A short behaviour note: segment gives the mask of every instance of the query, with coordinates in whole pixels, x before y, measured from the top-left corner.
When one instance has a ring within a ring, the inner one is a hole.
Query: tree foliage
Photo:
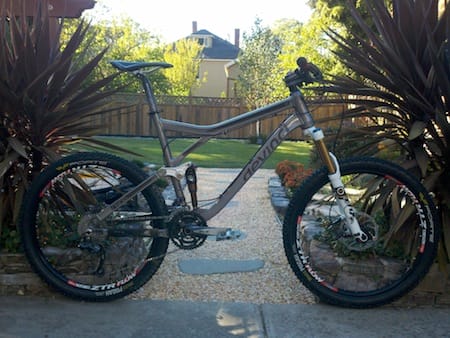
[[[282,40],[267,27],[263,26],[261,20],[257,19],[250,34],[243,34],[243,50],[239,57],[240,74],[238,79],[237,86],[240,96],[245,99],[247,105],[251,108],[259,107],[272,102],[279,97],[278,89],[282,86],[283,73],[279,56],[282,50]]]
[[[370,12],[365,0],[310,0],[309,4],[315,9],[315,13],[324,18],[326,17],[330,23],[334,25],[327,28],[335,28],[336,24],[346,28],[347,32],[353,32],[359,30],[359,28],[352,16],[350,7],[355,7],[361,17],[367,24],[373,28],[373,23]],[[383,3],[390,7],[392,3],[392,0],[379,0],[380,3]],[[351,39],[351,34],[347,38]]]
[[[109,61],[113,60],[140,61],[162,60],[163,56],[163,47],[158,36],[154,35],[142,28],[139,24],[129,17],[124,16],[95,22],[91,24],[91,28],[88,32],[79,51],[78,60],[81,64],[100,51],[106,49],[105,56],[94,71],[94,77],[96,81],[115,72]],[[140,83],[136,81],[131,81],[132,77],[124,75],[116,78],[112,84],[116,88],[121,88],[122,91],[136,92],[141,91]],[[80,20],[66,20],[63,28],[61,39],[63,45],[67,42]],[[168,86],[165,77],[160,73],[151,74],[155,79],[155,92],[160,94],[166,92]]]
[[[239,62],[241,74],[238,81],[239,94],[248,101],[249,107],[257,107],[287,96],[287,89],[283,81],[284,75],[296,68],[296,61],[301,55],[318,66],[324,73],[336,75],[345,74],[347,70],[332,51],[337,44],[325,34],[325,30],[331,27],[340,32],[345,31],[344,27],[334,18],[327,7],[322,6],[314,12],[310,20],[304,24],[294,19],[283,19],[276,21],[272,27],[263,27],[261,20],[256,20],[250,35],[244,34],[243,50],[239,58]]]
[[[334,74],[343,73],[344,69],[331,52],[334,42],[325,36],[324,30],[331,27],[341,32],[344,31],[344,24],[340,22],[348,11],[342,6],[332,6],[332,0],[318,0],[311,20],[304,24],[294,20],[281,20],[275,23],[273,27],[264,27],[258,18],[249,34],[244,33],[243,52],[239,59],[244,61],[243,69],[245,74],[241,78],[241,94],[255,102],[249,105],[260,105],[286,95],[286,89],[282,80],[284,75],[295,67],[295,61],[300,56],[305,56],[317,65],[326,73]],[[105,58],[94,72],[98,80],[114,71],[107,61],[115,59],[133,61],[164,60],[176,66],[164,72],[157,72],[153,75],[156,94],[187,95],[198,85],[198,46],[186,41],[163,46],[159,37],[145,30],[131,18],[125,16],[117,17],[108,17],[105,9],[101,20],[92,18],[92,30],[85,42],[90,45],[91,55],[107,47]],[[114,81],[114,86],[121,87],[125,91],[140,91],[140,84],[136,82],[130,83],[131,76],[122,76]],[[250,77],[255,77],[256,71],[245,65],[250,57],[256,59],[258,51],[262,52],[258,62],[259,66],[266,64],[269,69],[259,69],[260,78],[250,81]],[[76,23],[70,22],[63,32],[63,40],[74,30]],[[258,99],[256,93],[258,87],[262,97]],[[254,93],[250,95],[250,88],[254,88]],[[80,56],[81,61],[89,55]],[[268,97],[261,93],[271,93]]]
[[[174,67],[164,72],[170,84],[167,93],[174,96],[187,96],[191,94],[192,89],[199,85],[198,75],[199,71],[200,59],[201,52],[203,48],[195,39],[181,39],[172,45],[166,46],[164,53],[164,60],[174,66]]]
[[[296,20],[292,19],[281,19],[277,20],[271,28],[273,32],[282,42],[282,46],[280,54],[278,56],[279,61],[280,59],[280,64],[283,70],[287,70],[291,69],[296,62],[298,56],[299,49],[302,44],[302,40],[301,36],[304,29],[304,25],[300,22]]]
[[[325,74],[334,75],[340,75],[349,74],[352,70],[344,65],[337,56],[332,52],[339,50],[340,46],[333,40],[328,37],[326,32],[331,30],[337,32],[348,40],[355,41],[354,34],[356,32],[364,38],[364,33],[357,24],[352,15],[351,7],[355,7],[361,18],[371,29],[375,29],[375,25],[365,0],[309,0],[308,3],[314,9],[311,18],[302,31],[302,41],[305,42],[301,45],[300,54],[306,56],[323,70]],[[384,3],[390,8],[392,4],[392,0],[381,0],[380,3]]]
[[[335,21],[328,15],[324,13],[316,11],[307,23],[303,24],[297,21],[287,20],[281,20],[276,22],[273,29],[274,33],[278,35],[283,42],[283,46],[282,51],[279,57],[283,69],[285,73],[292,70],[296,65],[297,58],[301,56],[305,57],[319,67],[324,73],[331,74],[341,74],[345,72],[345,69],[336,56],[332,53],[332,49],[336,44],[326,36],[325,31],[328,27],[334,27],[337,31],[342,31],[341,25]]]
[[[168,45],[163,45],[159,37],[144,29],[130,17],[123,16],[94,21],[92,29],[84,44],[91,46],[90,53],[94,53],[105,48],[107,49],[104,60],[99,65],[95,71],[95,77],[99,79],[112,73],[113,69],[109,63],[110,60],[140,61],[165,61],[174,65],[171,69],[164,72],[157,72],[150,74],[155,93],[161,95],[187,96],[198,83],[198,71],[202,47],[195,40],[183,39]],[[142,90],[140,82],[131,80],[134,78],[124,74],[114,81],[113,86],[118,87],[123,91],[139,92]],[[74,21],[65,26],[62,42],[66,41],[66,36],[70,36],[76,25]],[[90,55],[80,55],[81,62]]]

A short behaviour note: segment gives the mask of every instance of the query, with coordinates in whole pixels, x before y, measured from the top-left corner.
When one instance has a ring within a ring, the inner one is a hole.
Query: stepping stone
[[[259,259],[245,260],[232,260],[224,259],[226,260],[214,259],[182,259],[178,261],[178,266],[181,272],[188,274],[197,275],[222,274],[225,273],[248,272],[252,272],[261,269],[264,265],[264,261]]]

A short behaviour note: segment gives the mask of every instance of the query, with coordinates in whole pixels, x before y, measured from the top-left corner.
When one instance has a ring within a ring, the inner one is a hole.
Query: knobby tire
[[[435,258],[441,229],[435,206],[430,195],[417,179],[397,165],[379,159],[369,158],[353,158],[340,163],[342,179],[348,196],[356,212],[356,216],[362,228],[371,238],[367,243],[361,243],[355,240],[346,232],[342,218],[335,203],[336,197],[330,186],[326,168],[319,169],[302,183],[291,200],[286,213],[283,226],[284,249],[290,265],[296,275],[305,286],[323,302],[346,307],[364,308],[378,306],[394,301],[412,290],[427,273]]]
[[[66,295],[78,299],[90,301],[108,301],[126,296],[144,285],[155,273],[161,264],[168,247],[168,239],[161,237],[144,237],[137,234],[145,227],[162,228],[166,225],[161,216],[167,215],[166,206],[159,190],[152,185],[137,195],[102,222],[89,221],[83,228],[81,220],[93,216],[97,213],[147,177],[141,169],[132,163],[111,154],[95,153],[79,153],[65,157],[46,168],[33,182],[25,197],[20,216],[20,230],[25,253],[34,271],[51,286]],[[157,217],[143,221],[137,218],[148,215]],[[89,227],[93,229],[92,234],[84,234]]]

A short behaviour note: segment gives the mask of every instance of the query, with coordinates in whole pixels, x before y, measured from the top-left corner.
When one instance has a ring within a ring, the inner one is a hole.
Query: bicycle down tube
[[[272,154],[289,133],[301,125],[300,121],[295,116],[291,115],[284,120],[267,139],[265,143],[263,144],[235,178],[228,186],[222,194],[218,197],[217,202],[208,208],[200,208],[196,210],[206,220],[210,219],[223,209],[242,187],[264,163],[268,157]],[[189,152],[184,152],[182,157],[188,156]],[[183,130],[186,131],[186,126],[183,126]]]

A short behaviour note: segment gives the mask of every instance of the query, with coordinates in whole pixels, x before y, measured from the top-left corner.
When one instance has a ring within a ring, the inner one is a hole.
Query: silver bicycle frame
[[[157,113],[152,113],[153,121],[160,125],[157,129],[162,132],[159,136],[166,162],[170,166],[179,165],[183,159],[195,149],[213,137],[244,126],[261,119],[276,115],[290,108],[294,109],[294,113],[288,116],[272,133],[265,142],[248,162],[211,207],[195,209],[207,221],[220,212],[253,175],[264,163],[291,131],[299,127],[305,130],[305,134],[311,137],[317,145],[318,151],[323,161],[327,165],[331,184],[337,191],[341,191],[341,196],[338,195],[338,204],[347,221],[347,225],[352,234],[363,241],[367,241],[367,235],[361,229],[355,216],[355,211],[348,201],[341,178],[338,164],[336,158],[327,150],[323,140],[324,136],[322,131],[314,126],[314,122],[301,93],[298,91],[291,94],[289,98],[221,122],[212,125],[202,126],[176,121],[161,119]],[[169,146],[163,130],[179,132],[193,136],[200,136],[199,140],[181,153],[178,157],[172,158]],[[185,197],[178,181],[173,180],[177,197],[185,203]]]
[[[155,125],[162,150],[165,166],[149,177],[122,197],[103,209],[96,217],[100,220],[104,219],[135,195],[152,184],[161,176],[167,176],[172,182],[178,204],[186,206],[186,200],[180,180],[183,176],[181,163],[189,154],[215,136],[240,128],[259,120],[277,115],[292,107],[293,96],[270,105],[240,115],[212,125],[198,125],[161,118],[157,110],[156,102],[150,87],[146,89],[144,79],[143,82],[150,105],[150,121]],[[271,155],[290,132],[299,127],[303,127],[306,122],[312,122],[310,114],[304,103],[304,110],[301,114],[291,114],[276,128],[236,177],[216,200],[210,208],[200,208],[195,210],[208,221],[224,208],[227,204],[253,175],[264,163],[267,158]],[[180,153],[177,157],[173,157],[165,131],[183,132],[188,135],[198,137],[197,141]],[[298,116],[304,117],[301,120]]]
[[[287,136],[292,131],[299,127],[303,129],[305,133],[313,139],[323,163],[327,168],[331,184],[336,191],[340,208],[346,220],[347,225],[353,236],[363,241],[367,241],[367,235],[362,231],[356,218],[354,210],[347,197],[340,175],[339,167],[336,158],[328,151],[324,141],[324,135],[320,128],[315,127],[313,118],[299,89],[290,87],[290,94],[288,98],[212,125],[199,125],[164,119],[160,117],[158,106],[149,80],[142,72],[138,71],[134,74],[141,80],[149,105],[150,122],[155,125],[162,150],[165,167],[159,170],[159,174],[152,175],[126,194],[101,211],[96,217],[100,220],[104,219],[133,196],[155,182],[162,173],[167,175],[172,181],[177,199],[177,205],[188,206],[181,185],[179,176],[183,176],[181,169],[177,168],[186,157],[196,149],[213,137],[245,126],[254,122],[275,116],[288,109],[292,109],[293,113],[286,118],[272,133],[265,142],[243,168],[236,177],[209,208],[199,208],[195,210],[207,221],[220,212],[261,166]],[[195,136],[199,139],[176,157],[173,157],[165,131],[181,132],[190,136]],[[85,223],[91,220],[86,218]]]
[[[264,163],[267,158],[272,154],[289,133],[299,127],[308,128],[312,126],[313,122],[309,111],[300,92],[299,95],[292,95],[288,98],[212,125],[196,125],[188,123],[164,119],[160,117],[159,112],[150,110],[151,117],[151,122],[155,124],[163,153],[164,161],[167,169],[180,165],[187,156],[210,139],[214,137],[245,126],[254,122],[277,115],[289,109],[294,109],[295,112],[288,116],[272,133],[234,179],[217,199],[214,204],[208,208],[200,208],[195,210],[206,220],[209,220],[224,208],[227,204],[253,175]],[[183,151],[176,157],[172,156],[169,144],[165,132],[167,131],[181,132],[186,135],[198,137],[197,141]],[[176,196],[182,203],[186,203],[184,193],[178,180],[172,179]],[[301,112],[297,111],[298,103],[300,103]],[[156,105],[150,105],[150,107],[156,107]],[[150,101],[153,97],[148,98]]]

